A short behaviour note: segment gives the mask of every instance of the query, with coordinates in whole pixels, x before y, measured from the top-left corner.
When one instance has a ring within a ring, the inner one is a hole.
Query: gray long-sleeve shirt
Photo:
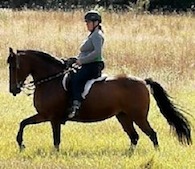
[[[80,48],[80,53],[78,57],[78,60],[82,63],[80,64],[85,64],[98,61],[102,61],[103,59],[102,52],[102,48],[104,41],[104,37],[102,31],[97,28],[96,28],[92,34],[84,41]]]

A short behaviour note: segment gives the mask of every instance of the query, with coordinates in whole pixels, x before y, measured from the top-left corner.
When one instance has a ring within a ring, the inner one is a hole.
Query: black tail
[[[150,85],[152,92],[151,92],[155,99],[160,110],[160,111],[167,120],[167,121],[172,128],[174,129],[175,133],[177,136],[179,141],[183,144],[188,144],[188,145],[192,144],[191,135],[191,129],[189,121],[181,114],[179,110],[173,103],[169,98],[169,96],[167,93],[160,84],[156,82],[151,79],[145,79],[146,83],[149,85]]]

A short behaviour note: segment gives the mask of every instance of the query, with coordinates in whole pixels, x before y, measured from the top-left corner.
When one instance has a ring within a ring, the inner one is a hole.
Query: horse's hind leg
[[[117,115],[116,116],[118,120],[121,124],[124,130],[127,134],[129,137],[131,141],[131,145],[130,150],[132,150],[132,152],[135,148],[138,142],[139,138],[139,136],[136,131],[133,125],[133,123],[132,119],[128,117],[125,113],[122,112]]]
[[[44,117],[39,114],[37,114],[35,115],[23,120],[20,124],[20,126],[17,136],[16,140],[17,140],[20,150],[21,150],[26,147],[22,144],[23,140],[23,133],[25,126],[32,124],[35,124],[47,121]]]
[[[157,136],[156,132],[152,129],[148,121],[146,120],[148,119],[144,119],[140,120],[141,119],[135,121],[135,122],[146,135],[149,136],[150,140],[152,141],[155,148],[158,148],[159,145],[158,144]]]

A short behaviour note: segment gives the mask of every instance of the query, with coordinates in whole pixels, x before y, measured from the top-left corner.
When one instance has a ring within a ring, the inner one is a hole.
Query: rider
[[[102,49],[104,41],[103,31],[102,31],[100,23],[102,22],[101,16],[98,11],[92,10],[86,13],[84,17],[86,24],[87,28],[90,33],[80,48],[80,53],[77,58],[76,63],[79,66],[81,66],[81,69],[77,69],[79,70],[72,76],[70,89],[71,91],[71,103],[72,105],[68,117],[72,118],[77,114],[79,109],[81,105],[82,98],[81,93],[83,92],[85,84],[88,80],[101,76],[101,72],[104,68],[104,64],[102,54]]]

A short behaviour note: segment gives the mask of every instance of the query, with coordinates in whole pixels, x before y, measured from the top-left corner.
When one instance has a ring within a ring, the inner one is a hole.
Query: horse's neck
[[[51,76],[62,71],[62,68],[61,67],[51,63],[44,62],[43,60],[36,58],[31,58],[32,70],[31,74],[33,78],[35,81],[38,80],[43,79],[43,78]]]

